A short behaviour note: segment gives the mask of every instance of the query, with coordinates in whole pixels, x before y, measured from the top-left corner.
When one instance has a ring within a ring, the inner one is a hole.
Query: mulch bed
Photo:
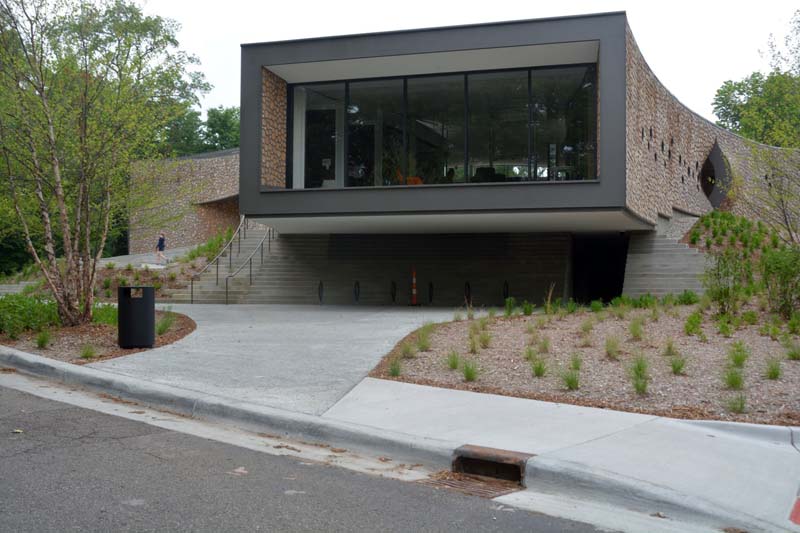
[[[683,328],[686,317],[695,307],[677,306],[669,314],[662,312],[656,321],[649,310],[631,310],[623,320],[606,313],[604,320],[587,311],[552,319],[545,325],[537,326],[538,315],[491,319],[488,328],[492,338],[490,346],[473,355],[468,350],[470,320],[438,324],[431,336],[431,349],[401,361],[401,376],[390,377],[389,367],[392,360],[401,356],[402,344],[416,342],[417,333],[413,332],[399,343],[369,374],[373,377],[432,386],[687,419],[706,419],[800,426],[800,362],[787,359],[781,342],[759,334],[759,325],[743,326],[729,338],[720,335],[708,313],[702,327],[707,340],[685,335]],[[742,391],[727,390],[722,376],[729,363],[728,350],[734,341],[742,341],[752,352],[744,367],[744,387]],[[523,357],[525,349],[531,342],[530,325],[535,326],[538,338],[547,337],[551,345],[548,353],[539,355],[547,364],[545,377],[533,377],[530,362]],[[630,367],[635,355],[644,354],[649,364],[648,392],[644,395],[635,393],[630,375]],[[462,358],[476,362],[479,370],[476,381],[465,382],[461,369],[451,370],[447,365],[447,354],[455,349]],[[561,378],[575,353],[581,357],[580,389],[568,391]],[[662,355],[668,339],[672,339],[676,348],[686,360],[685,375],[672,375],[669,357]],[[645,318],[644,337],[639,341],[633,340],[629,332],[630,320],[638,314]],[[766,362],[773,357],[781,358],[782,377],[776,381],[765,378]],[[620,340],[621,352],[618,361],[610,360],[605,353],[605,339],[614,335]],[[730,399],[741,393],[747,398],[744,413],[732,413],[728,406]],[[581,323],[592,317],[595,323],[587,341],[581,331]]]
[[[41,349],[36,346],[36,332],[28,332],[22,333],[16,341],[4,335],[0,335],[0,344],[12,347],[19,350],[66,362],[81,365],[119,357],[148,350],[145,348],[123,349],[118,346],[117,327],[105,324],[88,324],[75,327],[50,328],[51,342],[46,349]],[[186,315],[173,312],[175,320],[170,329],[162,335],[156,336],[154,349],[171,344],[185,337],[196,329],[196,323]],[[80,355],[82,348],[88,344],[94,347],[97,356],[90,359],[82,359]],[[156,311],[156,322],[163,316],[165,311]]]

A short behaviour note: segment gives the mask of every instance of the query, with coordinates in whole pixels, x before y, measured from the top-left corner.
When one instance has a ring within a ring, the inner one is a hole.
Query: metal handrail
[[[209,269],[214,263],[216,266],[216,284],[219,285],[219,258],[231,247],[233,242],[238,236],[239,242],[239,252],[241,249],[241,232],[244,231],[246,239],[246,223],[248,219],[244,215],[240,215],[240,222],[230,239],[213,259],[207,263],[203,269],[193,275],[190,279],[190,303],[193,303],[193,286],[194,280]],[[232,267],[232,253],[229,253],[229,267]]]
[[[249,266],[249,284],[252,285],[252,260],[257,250],[260,251],[260,264],[263,264],[263,247],[264,241],[268,239],[268,253],[271,252],[271,243],[274,233],[274,228],[270,227],[262,238],[258,245],[253,250],[245,261],[241,263],[237,270],[229,274],[225,278],[225,304],[229,304],[229,280],[237,275],[244,267],[246,262]]]

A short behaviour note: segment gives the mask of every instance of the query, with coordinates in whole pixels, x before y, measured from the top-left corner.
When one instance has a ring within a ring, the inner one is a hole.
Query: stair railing
[[[249,220],[244,215],[240,215],[240,222],[235,231],[216,256],[212,260],[207,263],[203,269],[193,275],[190,279],[190,303],[193,303],[193,287],[195,279],[210,269],[213,264],[216,268],[216,285],[219,285],[219,265],[221,257],[228,251],[229,265],[229,269],[232,268],[233,246],[234,241],[238,239],[238,249],[237,254],[241,253],[241,241],[242,233],[246,236],[247,227]]]
[[[269,227],[257,246],[235,271],[229,274],[225,278],[225,304],[228,305],[229,301],[229,280],[239,274],[247,263],[249,267],[249,285],[252,285],[253,275],[252,262],[256,252],[260,252],[260,265],[263,264],[264,258],[264,243],[267,242],[268,254],[271,252],[271,242],[275,237],[275,228]]]

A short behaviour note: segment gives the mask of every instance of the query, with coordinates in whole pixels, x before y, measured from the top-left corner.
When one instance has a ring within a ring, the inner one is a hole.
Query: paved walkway
[[[425,322],[451,320],[453,311],[446,309],[391,307],[252,305],[174,305],[173,310],[190,315],[198,324],[197,331],[173,345],[88,366],[166,385],[309,414],[321,414],[359,383],[396,342]]]
[[[99,264],[105,264],[112,261],[118,268],[130,264],[137,266],[141,264],[157,264],[158,262],[154,251],[146,253],[126,255],[102,258]],[[169,248],[165,250],[164,254],[169,260],[173,260],[186,254],[192,247],[181,247],[179,248]]]

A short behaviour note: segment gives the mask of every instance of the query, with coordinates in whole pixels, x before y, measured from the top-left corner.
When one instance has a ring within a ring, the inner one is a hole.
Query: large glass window
[[[532,165],[534,177],[540,180],[562,180],[593,179],[596,174],[596,135],[595,70],[593,65],[532,70],[531,88],[532,98]]]
[[[295,188],[301,188],[300,183],[306,188],[333,187],[342,186],[344,167],[343,162],[344,146],[343,142],[345,87],[344,82],[335,84],[313,85],[296,87],[293,92],[294,120],[293,159]]]
[[[468,76],[469,112],[469,182],[493,182],[518,181],[526,179],[528,174],[528,71],[472,74]]]
[[[464,74],[436,75],[294,86],[292,96],[293,115],[292,162],[294,188],[353,187],[594,179],[597,175],[596,150],[597,105],[596,69],[593,64]]]
[[[381,186],[402,184],[404,180],[403,173],[404,164],[403,155],[403,79],[398,79],[349,83],[349,97],[347,110],[348,130],[348,165],[346,177],[346,186]]]
[[[408,173],[407,184],[434,184],[464,182],[464,123],[465,119],[464,96],[464,75],[410,78],[407,82],[407,91]]]

